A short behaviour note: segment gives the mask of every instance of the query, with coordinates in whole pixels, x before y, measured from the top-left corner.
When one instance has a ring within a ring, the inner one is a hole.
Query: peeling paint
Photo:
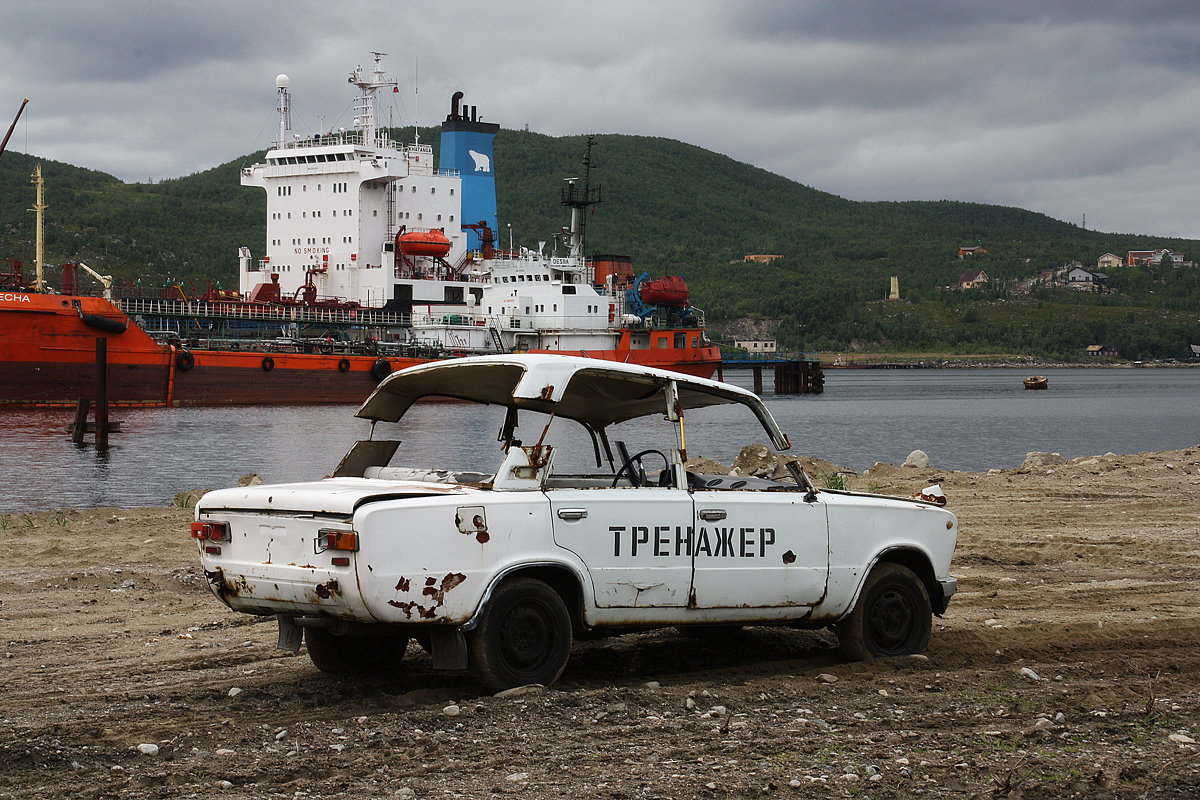
[[[432,605],[423,605],[415,601],[409,601],[389,600],[387,604],[403,610],[408,619],[414,619],[414,613],[421,619],[435,619],[438,611],[444,603],[446,593],[452,590],[466,581],[466,576],[461,573],[450,573],[441,579],[440,585],[435,577],[430,576],[425,578],[425,584],[421,593],[432,601]],[[411,582],[410,578],[400,577],[396,587],[397,591],[409,591],[411,587]]]
[[[321,584],[317,584],[313,591],[322,599],[327,599],[340,593],[340,587],[336,579],[330,579],[327,583]]]

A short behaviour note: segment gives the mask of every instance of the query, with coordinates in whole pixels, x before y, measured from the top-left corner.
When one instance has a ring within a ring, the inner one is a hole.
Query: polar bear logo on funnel
[[[490,172],[490,159],[488,155],[472,150],[468,150],[468,153],[474,162],[475,167],[474,172]]]

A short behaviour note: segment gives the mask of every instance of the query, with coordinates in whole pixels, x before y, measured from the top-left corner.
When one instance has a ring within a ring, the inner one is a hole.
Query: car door
[[[592,580],[595,604],[600,608],[681,607],[686,605],[691,584],[692,560],[689,539],[693,522],[693,501],[685,489],[659,487],[619,487],[613,488],[568,489],[548,489],[555,543],[573,552],[584,562]]]
[[[747,608],[815,605],[825,596],[829,565],[827,513],[821,501],[805,502],[803,492],[714,491],[703,490],[692,493],[695,513],[695,539],[693,549],[693,608]]]

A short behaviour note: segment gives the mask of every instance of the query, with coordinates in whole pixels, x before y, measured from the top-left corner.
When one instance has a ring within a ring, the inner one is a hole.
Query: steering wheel
[[[646,481],[646,476],[640,462],[643,457],[650,454],[655,454],[663,459],[665,468],[670,469],[670,462],[667,456],[659,450],[653,449],[647,449],[630,456],[620,467],[615,474],[611,486],[616,487],[622,475],[628,471],[631,484],[635,487],[641,487]]]

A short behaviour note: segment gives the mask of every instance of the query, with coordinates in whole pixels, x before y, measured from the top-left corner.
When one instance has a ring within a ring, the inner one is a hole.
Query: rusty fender
[[[413,601],[403,602],[389,599],[388,604],[404,611],[407,618],[412,619],[415,611],[419,619],[435,620],[439,609],[445,603],[445,594],[465,582],[466,576],[461,573],[448,573],[441,581],[440,587],[436,578],[430,576],[425,579],[425,585],[422,590],[422,595],[430,599],[432,605],[426,605]],[[402,576],[395,587],[396,591],[407,592],[411,590],[411,580]]]

